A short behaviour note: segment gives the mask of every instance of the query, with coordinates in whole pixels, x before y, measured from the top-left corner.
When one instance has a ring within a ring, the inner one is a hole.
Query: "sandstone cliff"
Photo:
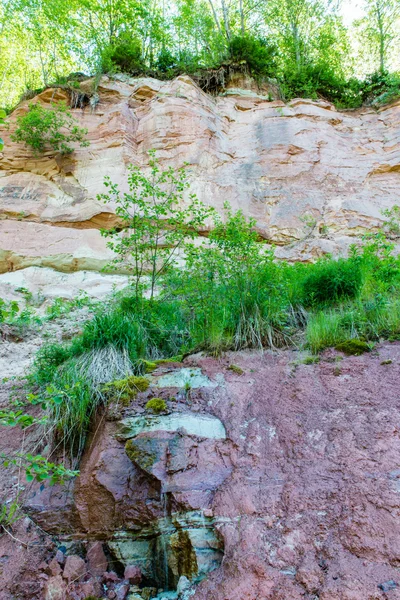
[[[123,188],[128,163],[146,166],[147,151],[154,148],[164,165],[179,167],[187,161],[193,190],[203,202],[221,209],[225,200],[256,219],[260,235],[278,245],[277,256],[307,261],[328,252],[343,253],[360,235],[382,223],[382,210],[398,202],[400,106],[396,104],[380,110],[367,109],[354,112],[339,112],[329,103],[295,100],[286,105],[278,100],[273,102],[251,90],[228,89],[224,96],[212,97],[205,94],[187,77],[179,77],[171,82],[143,79],[110,80],[104,76],[97,89],[99,101],[94,111],[89,106],[73,111],[81,125],[88,128],[90,145],[65,158],[49,153],[36,159],[23,145],[13,144],[5,134],[6,145],[0,161],[0,272],[6,273],[38,265],[67,273],[78,271],[99,271],[111,257],[98,228],[112,226],[116,221],[112,206],[106,206],[95,198],[103,190],[103,176],[108,175]],[[34,100],[45,104],[68,98],[63,90],[49,88]],[[10,132],[16,116],[26,109],[26,100],[16,110],[10,120]],[[80,84],[83,90],[92,90],[93,82],[89,80]],[[22,273],[5,280],[24,282]]]

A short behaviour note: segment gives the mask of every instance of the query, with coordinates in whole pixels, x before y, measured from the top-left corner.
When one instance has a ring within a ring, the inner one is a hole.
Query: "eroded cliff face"
[[[35,485],[28,490],[25,509],[39,528],[34,536],[32,522],[22,522],[14,535],[29,546],[20,546],[7,536],[0,537],[3,591],[0,598],[84,599],[89,594],[107,598],[177,598],[176,588],[181,580],[180,598],[199,600],[391,600],[400,597],[399,395],[400,347],[398,343],[379,345],[373,352],[359,357],[342,357],[334,351],[325,352],[319,364],[304,365],[297,352],[227,354],[221,361],[200,356],[189,357],[184,364],[161,365],[149,378],[150,388],[125,406],[111,404],[96,424],[81,466],[81,475],[71,488],[52,488]],[[169,408],[163,415],[153,416],[144,410],[147,399],[155,395],[165,399]],[[198,584],[182,592],[186,579]],[[181,382],[192,380],[190,395]]]
[[[106,175],[125,189],[127,164],[146,166],[148,150],[155,149],[163,165],[181,166],[187,161],[192,190],[203,201],[221,210],[225,201],[255,219],[261,236],[278,245],[277,256],[308,261],[326,252],[343,253],[364,231],[371,231],[383,221],[381,211],[398,202],[400,105],[396,104],[379,111],[367,109],[356,112],[339,112],[329,103],[295,100],[286,105],[278,100],[273,102],[251,90],[228,89],[225,96],[213,97],[205,94],[187,77],[179,77],[171,82],[143,79],[110,80],[104,76],[97,90],[99,101],[94,111],[89,106],[73,111],[81,126],[88,127],[90,146],[63,158],[50,153],[36,159],[24,146],[13,143],[4,135],[6,143],[0,163],[0,271],[6,273],[38,265],[66,273],[77,271],[99,271],[111,257],[98,228],[116,225],[114,207],[100,203],[95,197],[103,190],[103,180]],[[67,98],[65,91],[48,89],[34,100],[45,104]],[[17,115],[27,109],[27,101],[19,106],[10,119],[11,132]],[[90,80],[80,84],[83,90],[93,88]],[[10,278],[21,283],[23,274]]]
[[[220,361],[199,355],[186,358],[183,364],[162,364],[149,377],[150,388],[124,404],[112,400],[93,424],[78,478],[66,487],[29,484],[22,493],[26,517],[0,536],[0,600],[170,599],[188,600],[393,600],[400,597],[400,470],[399,400],[400,344],[379,344],[372,353],[350,358],[333,351],[324,352],[318,364],[303,364],[300,352],[226,354]],[[116,225],[115,208],[96,201],[107,174],[124,189],[128,163],[146,166],[147,150],[155,148],[163,165],[178,167],[188,161],[193,190],[201,200],[221,210],[225,200],[256,219],[260,234],[277,245],[277,256],[308,261],[326,252],[345,253],[349,245],[382,223],[381,210],[398,203],[400,104],[377,111],[338,112],[328,103],[299,100],[289,103],[271,102],[254,91],[233,89],[216,99],[206,95],[189,79],[182,76],[171,82],[140,79],[99,82],[97,109],[75,110],[75,115],[89,131],[90,146],[62,159],[49,154],[38,158],[8,140],[0,162],[0,294],[13,298],[18,285],[53,296],[74,297],[81,288],[98,297],[127,284],[125,274],[105,275],[99,271],[112,258],[98,229]],[[0,355],[0,376],[21,376],[44,339],[14,341]],[[40,430],[24,432],[2,427],[0,451],[43,447]],[[0,468],[0,501],[9,503],[19,488],[20,475]],[[74,336],[88,313],[81,312],[49,332],[60,341]],[[165,399],[168,408],[157,417],[144,407],[152,397]],[[0,391],[0,407],[6,407],[18,381],[4,381]],[[61,90],[46,90],[36,100],[45,103],[66,98]],[[11,118],[11,131],[15,117],[27,107],[23,103]]]

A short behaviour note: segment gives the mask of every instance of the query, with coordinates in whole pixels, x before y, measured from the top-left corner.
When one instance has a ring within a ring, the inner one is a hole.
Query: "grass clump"
[[[146,410],[147,410],[155,414],[159,414],[164,411],[167,410],[167,404],[165,400],[161,398],[152,398],[147,402],[145,406]]]
[[[305,365],[310,365],[315,364],[320,362],[320,356],[310,355],[308,356],[307,356],[300,362]]]
[[[339,343],[335,347],[337,350],[343,352],[348,355],[360,355],[366,352],[371,351],[371,346],[366,342],[362,340],[358,339],[351,339]]]

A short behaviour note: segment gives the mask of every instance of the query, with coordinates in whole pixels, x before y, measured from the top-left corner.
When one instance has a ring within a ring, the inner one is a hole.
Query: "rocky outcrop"
[[[278,256],[295,259],[309,260],[327,252],[341,253],[364,232],[372,230],[382,222],[381,210],[396,204],[400,165],[399,142],[400,105],[396,104],[377,111],[373,109],[339,112],[330,103],[295,100],[286,105],[250,90],[230,89],[222,96],[212,97],[201,91],[190,78],[183,76],[169,82],[146,79],[131,79],[121,76],[118,80],[102,79],[97,89],[99,102],[94,110],[89,107],[73,110],[81,125],[88,128],[89,147],[78,149],[70,156],[63,158],[50,152],[36,159],[25,146],[12,143],[5,131],[6,144],[0,163],[0,270],[6,272],[33,266],[43,266],[66,272],[81,270],[97,271],[107,263],[111,255],[98,229],[117,225],[114,208],[95,199],[103,190],[103,181],[106,174],[126,190],[126,169],[130,162],[147,168],[147,150],[155,149],[163,165],[179,167],[187,162],[192,191],[203,201],[221,210],[225,200],[255,219],[260,235],[280,246]],[[66,91],[49,89],[34,100],[48,105],[53,100],[67,100]],[[24,101],[10,117],[10,132],[17,115],[27,109]],[[85,92],[93,88],[93,80],[80,83]]]
[[[400,376],[400,343],[386,343],[365,355],[347,358],[334,351],[325,351],[319,363],[303,364],[300,352],[230,354],[219,360],[198,356],[186,359],[183,372],[202,373],[203,385],[193,386],[188,397],[183,387],[155,387],[162,380],[182,382],[182,365],[162,366],[149,377],[150,387],[127,406],[112,404],[96,425],[74,489],[32,489],[27,506],[32,519],[50,534],[57,544],[46,565],[59,547],[67,555],[81,555],[87,568],[77,585],[102,583],[106,596],[127,598],[177,598],[179,586],[188,585],[186,597],[201,600],[368,600],[397,599],[400,590],[399,471],[400,452],[398,383]],[[145,404],[154,393],[166,400],[167,410],[158,416],[147,413]],[[51,583],[66,586],[69,578],[55,571]],[[94,560],[109,570],[104,574],[89,571]],[[135,574],[136,582],[130,582],[125,573]],[[74,559],[73,564],[82,569],[82,563]]]

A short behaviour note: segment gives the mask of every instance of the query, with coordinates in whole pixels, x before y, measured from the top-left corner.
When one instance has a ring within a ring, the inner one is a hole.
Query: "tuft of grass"
[[[322,259],[316,263],[306,276],[303,282],[303,292],[304,302],[306,306],[319,305],[330,305],[344,299],[355,298],[358,294],[361,288],[362,282],[362,273],[359,261],[351,258],[345,259],[332,260]]]
[[[301,360],[301,363],[307,365],[315,364],[321,361],[319,356],[311,355],[310,356],[306,356],[305,358]]]
[[[341,315],[334,311],[319,311],[310,317],[306,331],[306,342],[311,351],[315,354],[328,347],[334,346],[342,341],[344,334],[343,327],[341,323]]]

